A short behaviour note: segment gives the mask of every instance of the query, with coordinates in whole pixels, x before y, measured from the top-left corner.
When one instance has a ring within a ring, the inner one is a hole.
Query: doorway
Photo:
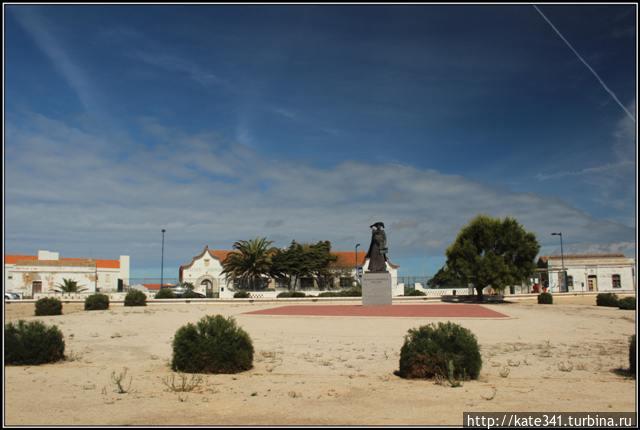
[[[32,284],[32,298],[35,294],[43,292],[42,291],[42,281],[33,281]]]
[[[207,297],[212,297],[213,293],[213,285],[211,281],[212,280],[206,279],[201,282],[200,286],[205,288],[204,289],[206,298]]]

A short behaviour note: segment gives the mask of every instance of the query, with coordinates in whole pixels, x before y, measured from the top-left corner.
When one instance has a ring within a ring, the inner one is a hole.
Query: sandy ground
[[[5,304],[5,321],[38,319],[58,325],[65,335],[68,360],[51,365],[5,367],[5,425],[314,425],[435,424],[462,425],[463,411],[635,411],[635,380],[617,374],[614,369],[628,367],[628,337],[635,332],[635,312],[594,306],[595,297],[555,298],[555,305],[538,305],[532,300],[488,307],[509,315],[509,319],[451,319],[475,332],[481,346],[483,366],[479,381],[468,381],[458,388],[420,380],[403,380],[392,373],[398,368],[399,350],[408,329],[443,319],[366,317],[318,317],[242,315],[248,311],[272,307],[278,304],[163,304],[131,309],[116,304],[108,311],[83,312],[81,304],[64,304],[65,316],[33,317],[33,304]],[[208,314],[232,315],[252,337],[256,353],[253,370],[235,375],[202,375],[202,382],[190,393],[171,392],[162,380],[175,374],[169,369],[172,336],[180,326]],[[126,368],[130,391],[119,395],[110,376]]]

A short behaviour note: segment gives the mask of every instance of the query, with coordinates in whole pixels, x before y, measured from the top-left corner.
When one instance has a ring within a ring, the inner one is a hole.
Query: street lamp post
[[[356,278],[358,281],[359,283],[360,279],[358,269],[358,247],[360,246],[360,242],[355,245],[355,264],[356,274]]]
[[[568,287],[566,284],[566,276],[564,262],[563,249],[563,245],[562,232],[557,232],[559,233],[551,233],[551,235],[553,235],[560,236],[561,252],[561,258],[562,272],[563,288],[565,288],[567,292],[568,291]]]
[[[163,269],[164,249],[164,235],[166,230],[164,229],[162,229],[162,245],[161,264],[161,276],[160,289],[162,289],[163,285]]]

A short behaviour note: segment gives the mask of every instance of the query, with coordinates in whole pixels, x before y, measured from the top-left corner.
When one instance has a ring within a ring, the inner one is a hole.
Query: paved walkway
[[[298,305],[284,306],[248,312],[245,314],[260,315],[278,315],[283,316],[287,315],[308,316],[362,316],[369,317],[373,316],[380,317],[454,317],[489,318],[509,318],[509,316],[492,310],[480,305],[468,304],[400,304],[398,305],[370,306],[354,305]]]

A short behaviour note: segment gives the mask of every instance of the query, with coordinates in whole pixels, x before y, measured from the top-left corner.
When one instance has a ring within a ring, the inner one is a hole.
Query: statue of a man
[[[388,251],[387,246],[386,234],[384,230],[384,222],[377,222],[369,227],[372,229],[372,234],[370,246],[366,256],[369,259],[368,272],[387,272],[386,268],[387,256]]]

